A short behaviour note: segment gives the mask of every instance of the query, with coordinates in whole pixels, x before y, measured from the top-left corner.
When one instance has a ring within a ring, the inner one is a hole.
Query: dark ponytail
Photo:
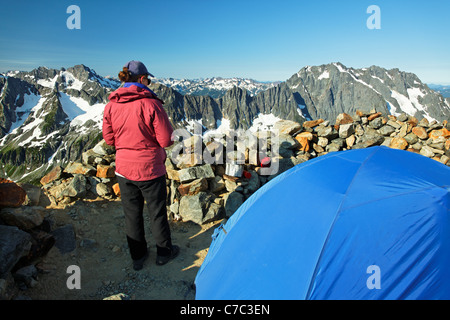
[[[118,76],[121,82],[137,82],[139,78],[139,75],[132,75],[128,68],[124,67],[123,66],[123,70],[119,72]]]

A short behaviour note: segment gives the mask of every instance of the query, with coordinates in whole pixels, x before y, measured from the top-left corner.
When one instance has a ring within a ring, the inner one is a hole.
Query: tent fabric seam
[[[373,200],[357,204],[357,205],[350,206],[345,208],[345,210],[352,209],[374,202],[377,202],[381,200],[393,198],[422,191],[436,189],[442,189],[446,190],[448,186],[431,185],[430,186],[416,189],[407,192],[399,193],[390,196],[386,196],[382,198],[374,199]]]

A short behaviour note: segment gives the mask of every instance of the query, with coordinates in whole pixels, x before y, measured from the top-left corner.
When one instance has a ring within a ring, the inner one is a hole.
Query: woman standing
[[[172,244],[170,230],[167,217],[166,200],[165,160],[166,154],[164,148],[173,144],[171,137],[173,130],[166,113],[162,106],[163,102],[147,87],[151,81],[148,76],[153,77],[142,62],[133,60],[127,63],[119,74],[119,79],[125,84],[109,95],[110,102],[105,106],[103,121],[103,137],[108,145],[116,147],[116,174],[119,184],[125,219],[126,235],[134,270],[141,270],[148,255],[144,228],[143,211],[145,201],[150,215],[152,234],[156,243],[157,252],[156,265],[163,265],[178,255],[179,247]]]

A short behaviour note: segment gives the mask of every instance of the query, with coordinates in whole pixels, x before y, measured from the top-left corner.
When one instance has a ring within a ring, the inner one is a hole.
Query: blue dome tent
[[[225,224],[216,229],[207,255],[195,278],[197,300],[271,300],[336,299],[357,300],[380,299],[450,299],[450,168],[436,161],[411,152],[383,147],[374,147],[365,149],[333,152],[298,165],[275,178],[254,193]]]

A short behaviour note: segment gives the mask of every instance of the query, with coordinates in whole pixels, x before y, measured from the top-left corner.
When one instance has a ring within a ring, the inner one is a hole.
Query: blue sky
[[[395,68],[416,74],[426,83],[450,84],[450,18],[450,0],[407,1],[389,0],[344,0],[338,1],[268,0],[188,0],[112,1],[94,0],[88,1],[60,0],[56,1],[1,1],[0,23],[0,71],[15,70],[31,70],[39,66],[54,68],[69,67],[82,63],[104,76],[115,76],[126,62],[134,59],[143,61],[156,77],[188,78],[193,79],[217,76],[251,78],[262,81],[284,81],[305,66],[340,62],[348,67],[359,68],[377,65],[388,69]],[[78,5],[81,10],[81,30],[69,30],[65,24],[71,14],[65,12],[70,5]],[[366,11],[370,5],[377,5],[381,11],[381,30],[369,30],[365,23],[370,16]]]

